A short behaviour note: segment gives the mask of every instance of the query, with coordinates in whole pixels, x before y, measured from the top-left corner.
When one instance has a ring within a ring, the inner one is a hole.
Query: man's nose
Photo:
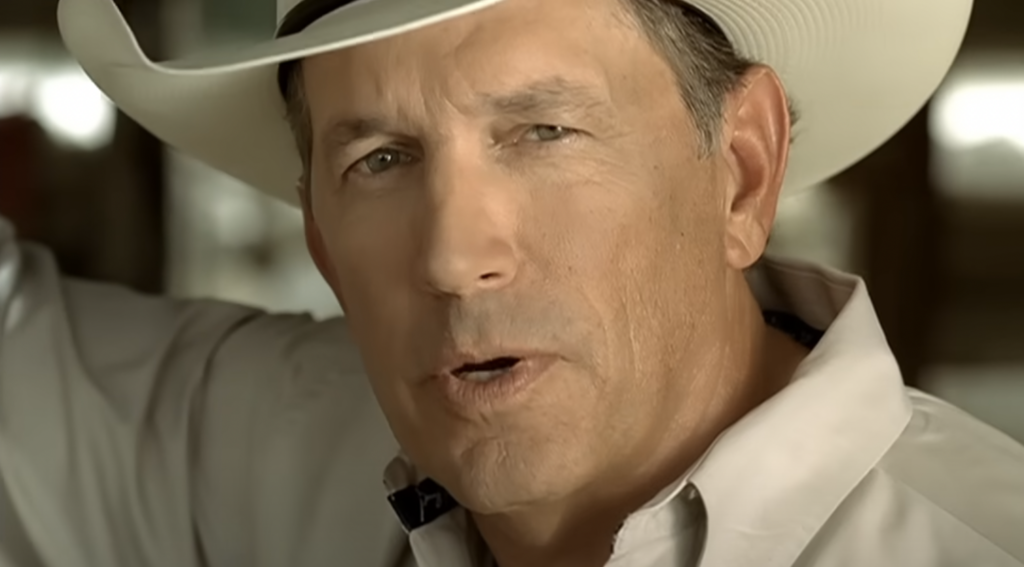
[[[425,217],[426,235],[423,255],[426,286],[434,293],[463,297],[486,291],[493,291],[506,286],[515,279],[519,266],[518,250],[515,244],[516,197],[497,175],[478,159],[452,156],[434,160],[428,167],[428,203]]]

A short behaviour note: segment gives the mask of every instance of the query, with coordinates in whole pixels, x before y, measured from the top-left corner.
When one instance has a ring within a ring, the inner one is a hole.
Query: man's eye
[[[575,133],[575,130],[561,126],[549,125],[535,125],[528,130],[527,136],[535,141],[546,142],[557,141]]]
[[[400,165],[411,161],[412,157],[405,153],[395,149],[384,148],[375,151],[366,156],[356,163],[356,167],[362,169],[364,173],[375,175],[385,173],[394,166]]]

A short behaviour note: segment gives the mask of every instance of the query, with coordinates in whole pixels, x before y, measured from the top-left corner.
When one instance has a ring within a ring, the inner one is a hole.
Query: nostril
[[[424,282],[432,292],[447,295],[464,296],[483,291],[494,291],[512,282],[516,275],[516,257],[511,247],[499,242],[501,245],[453,243],[440,242],[432,245],[424,256],[423,270]]]

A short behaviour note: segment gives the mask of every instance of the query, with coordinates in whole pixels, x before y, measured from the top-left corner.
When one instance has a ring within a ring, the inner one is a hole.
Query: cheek
[[[314,198],[314,212],[323,241],[326,260],[336,276],[332,286],[343,306],[350,326],[361,349],[368,369],[374,373],[395,374],[403,369],[391,367],[388,362],[399,362],[407,357],[395,356],[402,338],[410,334],[416,311],[411,291],[417,253],[409,205],[382,199],[354,204],[345,203],[337,196],[326,193]]]
[[[715,319],[715,312],[720,309],[727,290],[725,286],[727,269],[724,245],[725,215],[723,199],[724,189],[716,175],[713,161],[695,161],[689,168],[689,176],[670,169],[662,184],[672,189],[665,192],[661,206],[664,212],[660,220],[659,237],[649,243],[650,253],[645,257],[646,265],[640,268],[645,271],[644,292],[644,308],[649,319],[647,331],[655,335],[656,345],[659,350],[654,358],[661,364],[676,368],[691,368],[703,355],[707,322]]]
[[[520,240],[524,256],[536,265],[538,274],[546,280],[537,289],[559,290],[566,303],[576,304],[575,315],[586,318],[594,344],[589,347],[597,375],[608,377],[622,377],[612,383],[629,382],[637,374],[640,355],[636,339],[649,337],[644,326],[649,322],[646,284],[663,259],[659,254],[665,248],[667,217],[661,193],[667,189],[630,155],[622,159],[612,157],[587,161],[579,166],[580,171],[531,183],[544,189],[532,192],[529,212],[523,215],[523,228]]]
[[[612,159],[587,164],[589,173],[535,197],[526,234],[537,250],[528,251],[527,256],[540,259],[542,272],[556,275],[559,285],[582,297],[596,316],[604,344],[594,346],[603,374],[629,376],[639,379],[660,375],[676,351],[693,341],[697,323],[709,307],[716,284],[715,269],[724,217],[715,198],[717,192],[711,162],[678,163],[668,151],[661,155],[652,147],[628,156],[626,164]]]
[[[379,405],[399,441],[405,443],[415,436],[419,410],[408,378],[416,371],[409,347],[409,337],[414,336],[418,311],[410,292],[410,267],[414,253],[409,246],[408,223],[397,222],[394,207],[384,216],[382,208],[361,206],[344,213],[328,213],[321,216],[326,254],[338,277],[334,287],[344,306],[348,323]]]

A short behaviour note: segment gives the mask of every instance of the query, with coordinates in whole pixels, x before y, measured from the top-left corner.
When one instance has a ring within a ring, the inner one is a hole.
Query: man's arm
[[[305,317],[271,317],[251,309],[215,302],[189,302],[144,296],[125,289],[62,278],[48,250],[17,243],[7,222],[0,218],[0,538],[0,557],[19,567],[120,567],[226,565],[346,565],[351,553],[364,555],[371,566],[387,553],[394,535],[379,486],[380,459],[394,448],[345,335],[343,322],[316,323]],[[371,467],[375,480],[368,488]]]
[[[391,566],[405,537],[386,499],[382,470],[397,453],[397,446],[369,386],[342,319],[311,325],[306,317],[262,317],[239,328],[220,348],[210,368],[211,381],[206,393],[206,411],[196,449],[201,466],[196,485],[196,513],[205,549],[213,565],[332,567],[343,565],[374,567]]]

